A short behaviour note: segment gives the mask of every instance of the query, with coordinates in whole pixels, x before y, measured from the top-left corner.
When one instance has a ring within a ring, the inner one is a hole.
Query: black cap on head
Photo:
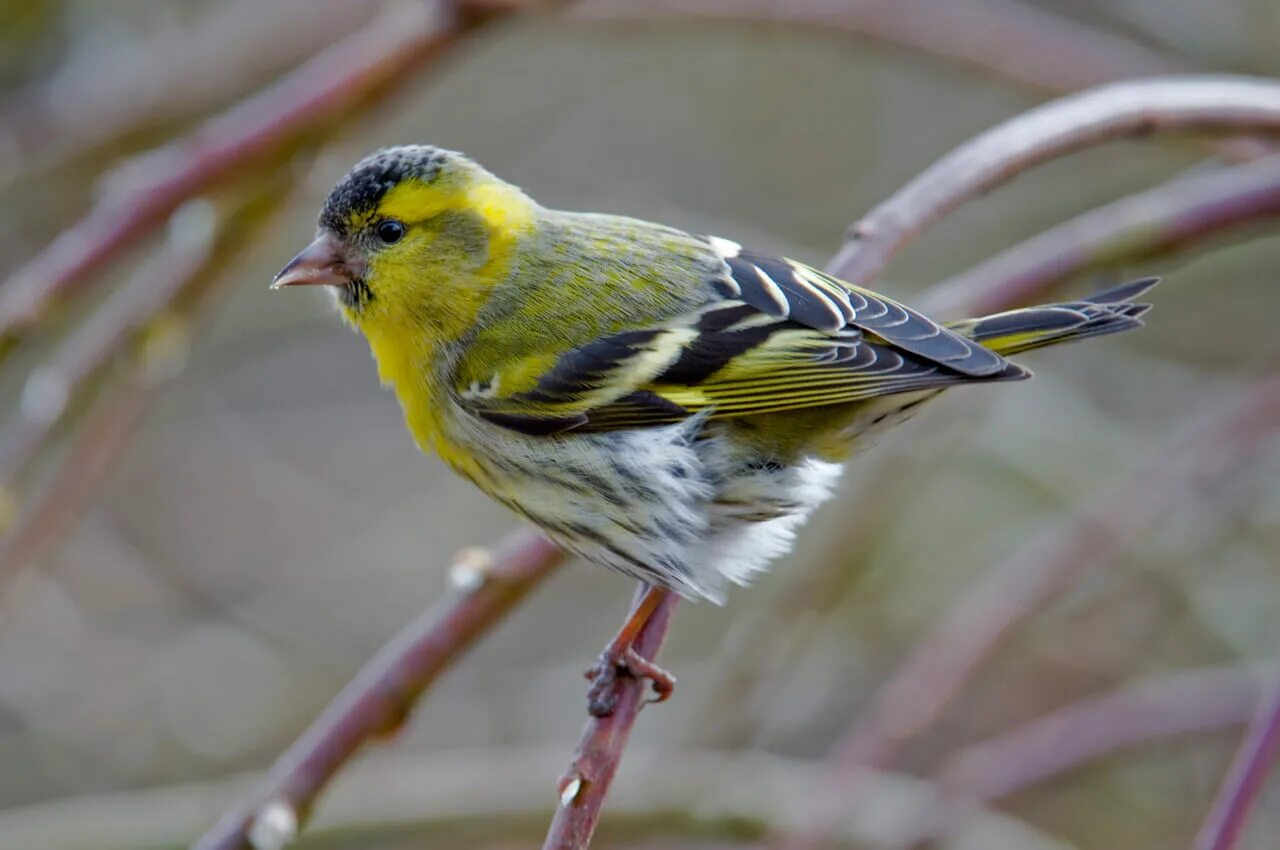
[[[340,234],[345,234],[351,221],[374,210],[384,195],[403,180],[411,177],[429,183],[438,176],[448,159],[458,154],[437,147],[421,145],[384,148],[362,159],[333,189],[326,200],[320,215],[320,224]]]

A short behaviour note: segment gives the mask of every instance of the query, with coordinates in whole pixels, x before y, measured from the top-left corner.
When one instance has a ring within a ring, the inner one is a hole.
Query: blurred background
[[[323,195],[358,157],[378,146],[422,141],[463,150],[548,205],[634,214],[824,264],[848,223],[959,142],[1054,95],[1114,77],[1176,69],[1280,75],[1280,4],[1273,0],[1033,0],[688,4],[717,12],[691,18],[676,4],[611,3],[510,15],[493,3],[447,39],[411,38],[435,24],[421,4],[314,0],[0,0],[0,277],[0,317],[25,316],[0,365],[0,618],[0,848],[153,848],[186,846],[236,798],[397,628],[446,594],[453,552],[497,540],[515,521],[412,444],[364,346],[314,293],[269,293],[270,276],[309,239]],[[1262,218],[1186,249],[1096,265],[1059,290],[1076,294],[1132,276],[1164,275],[1146,331],[1027,357],[1035,382],[953,393],[852,463],[840,499],[821,510],[791,557],[725,607],[683,606],[661,659],[682,683],[671,703],[643,712],[604,819],[598,847],[722,847],[755,844],[795,823],[832,779],[832,750],[898,734],[879,706],[917,644],[980,593],[996,611],[1020,607],[1023,591],[996,571],[1014,562],[1042,569],[1083,511],[1100,510],[1124,529],[1060,564],[1040,604],[1029,605],[935,718],[888,717],[908,729],[836,811],[841,842],[852,847],[1164,848],[1190,845],[1280,644],[1280,451],[1274,423],[1214,430],[1276,365],[1280,234]],[[625,614],[631,583],[577,563],[559,572],[434,687],[404,731],[362,755],[322,801],[304,848],[537,847],[584,717],[582,671]],[[1223,167],[1215,149],[1160,137],[1104,146],[1040,168],[944,220],[895,261],[878,287],[910,302],[934,284],[1060,222],[1138,190]],[[33,258],[98,204],[98,229],[148,215],[127,249],[91,261],[35,319],[14,299]],[[212,171],[172,216],[150,189],[195,157],[217,158],[228,128],[291,126],[243,165]],[[390,72],[354,96],[304,104],[305,83],[387,53]],[[1280,843],[1280,788],[1254,810],[1244,847]],[[969,801],[933,835],[914,835],[940,795]],[[931,711],[931,693],[918,691],[896,704]]]

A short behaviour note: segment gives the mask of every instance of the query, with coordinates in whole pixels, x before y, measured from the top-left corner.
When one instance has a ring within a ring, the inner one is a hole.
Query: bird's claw
[[[616,686],[619,675],[641,680],[647,680],[652,683],[653,695],[647,702],[659,703],[668,699],[674,691],[676,683],[674,676],[656,664],[643,657],[633,648],[628,648],[616,654],[607,651],[601,655],[597,663],[585,672],[585,677],[592,683],[588,693],[588,713],[597,718],[609,717],[616,709],[619,694]]]

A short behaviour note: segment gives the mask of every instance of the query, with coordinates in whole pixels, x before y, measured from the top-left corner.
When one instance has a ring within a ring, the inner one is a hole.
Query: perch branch
[[[332,125],[356,107],[393,88],[397,81],[450,45],[460,30],[448,4],[440,2],[395,5],[364,29],[322,53],[270,87],[212,119],[185,138],[134,159],[109,181],[101,201],[80,221],[68,229],[0,286],[0,342],[13,337],[37,321],[53,300],[87,284],[101,268],[156,228],[183,202],[223,182],[241,170],[302,141],[308,133]]]
[[[1280,676],[1273,674],[1273,682],[1264,698],[1259,704],[1194,844],[1195,850],[1234,850],[1242,837],[1249,813],[1263,790],[1267,777],[1280,753]]]
[[[1195,78],[1184,80],[1125,84],[1087,93],[1047,106],[983,135],[925,172],[939,178],[959,169],[937,189],[922,188],[918,178],[865,219],[873,224],[892,220],[892,226],[853,228],[850,234],[860,244],[846,247],[841,256],[869,251],[878,261],[858,260],[861,283],[875,276],[898,247],[967,198],[1012,177],[1035,164],[1090,144],[1146,129],[1280,130],[1280,86],[1241,78]],[[573,805],[558,808],[547,846],[585,846],[634,719],[634,712],[620,708],[614,719],[590,722],[578,749],[583,781],[574,789],[574,775],[568,777],[561,791]],[[229,816],[197,846],[198,850],[243,847],[245,831],[252,822],[267,823],[264,813],[284,811],[286,824],[311,806],[318,784],[296,800],[289,798],[282,808],[270,806],[271,795],[256,798],[258,802]],[[331,748],[319,722],[272,771],[274,777],[319,749],[337,754],[324,762],[326,780],[373,730],[357,723],[342,747]],[[361,700],[380,700],[381,681],[363,674],[325,714],[330,729],[342,726],[348,708]],[[665,617],[648,638],[647,655],[665,630]],[[1030,124],[1036,144],[1026,149],[1021,124]],[[392,664],[400,651],[392,645],[379,654]],[[903,208],[912,215],[907,219],[897,217]],[[1084,121],[1085,130],[1072,126],[1074,121]],[[983,167],[975,173],[970,168],[975,162]],[[631,697],[639,701],[639,685]]]
[[[1280,132],[1280,83],[1263,79],[1222,75],[1160,78],[1110,84],[1065,97],[1009,119],[952,150],[847,229],[845,245],[827,270],[852,283],[863,286],[879,275],[892,257],[926,227],[957,207],[1037,165],[1096,144],[1130,136],[1170,132]]]
[[[282,847],[294,839],[327,782],[368,739],[393,732],[403,724],[421,695],[455,659],[466,651],[521,602],[530,591],[557,568],[564,559],[562,551],[533,531],[523,530],[509,536],[484,558],[473,552],[464,553],[450,573],[455,584],[463,588],[461,596],[425,613],[406,627],[376,654],[305,732],[274,764],[257,793],[229,812],[193,845],[193,850],[264,850]]]
[[[615,710],[608,717],[590,717],[584,729],[573,761],[559,783],[560,800],[542,850],[586,850],[599,820],[604,800],[618,767],[624,749],[644,700],[647,682],[629,677],[620,677],[617,683],[618,697]],[[649,660],[654,660],[665,638],[679,596],[668,593],[648,621],[635,644],[640,655]],[[637,601],[646,589],[642,583],[637,592]]]
[[[785,846],[795,850],[820,846],[839,813],[857,792],[859,776],[869,768],[884,769],[906,743],[930,728],[1004,637],[1046,603],[1115,556],[1135,533],[1156,523],[1174,507],[1183,494],[1227,477],[1280,425],[1280,377],[1270,377],[1248,389],[1222,413],[1197,421],[1154,455],[1156,460],[1074,519],[1050,527],[990,569],[913,650],[883,686],[868,711],[857,716],[831,752],[831,794],[817,802],[804,830]]]
[[[927,310],[943,314],[983,315],[1026,304],[1075,275],[1092,268],[1143,259],[1197,245],[1218,234],[1280,216],[1280,157],[1270,157],[1247,164],[1181,179],[1100,207],[1033,237],[972,268],[932,287],[922,302]]]

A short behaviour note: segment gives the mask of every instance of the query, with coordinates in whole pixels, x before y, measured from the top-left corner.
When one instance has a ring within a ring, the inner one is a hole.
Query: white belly
[[[722,436],[699,436],[702,419],[656,428],[547,437],[525,435],[467,417],[455,437],[471,445],[486,476],[475,480],[487,493],[536,525],[572,553],[645,581],[669,587],[685,596],[723,602],[726,582],[743,584],[791,548],[795,530],[831,493],[842,467],[811,458],[785,467],[749,455]]]

